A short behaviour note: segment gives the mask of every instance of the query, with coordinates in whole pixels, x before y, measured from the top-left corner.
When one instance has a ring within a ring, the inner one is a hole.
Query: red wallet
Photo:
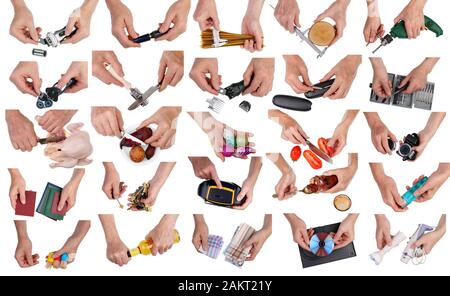
[[[18,199],[15,210],[15,215],[21,216],[34,217],[35,210],[36,196],[36,192],[32,191],[26,191],[25,194],[26,200],[26,204],[22,204]]]

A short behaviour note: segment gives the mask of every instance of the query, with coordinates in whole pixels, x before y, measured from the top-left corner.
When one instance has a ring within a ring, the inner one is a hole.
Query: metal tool
[[[63,28],[54,32],[48,32],[45,36],[44,38],[40,38],[39,41],[40,44],[45,45],[49,47],[58,47],[62,42],[71,37],[76,33],[78,29],[75,26],[73,30],[69,35],[65,35],[66,27],[63,27]]]
[[[58,88],[56,83],[51,87],[46,88],[45,92],[41,92],[37,98],[36,106],[40,109],[48,108],[52,107],[53,103],[53,102],[57,102],[59,100],[59,96],[63,94],[66,90],[70,88],[78,82],[73,78],[69,80],[69,81],[62,89]]]
[[[135,101],[128,108],[130,111],[135,109],[140,106],[144,106],[148,105],[148,101],[149,97],[155,93],[160,88],[160,84],[151,87],[143,93],[137,88],[135,87],[123,77],[119,75],[114,69],[111,64],[105,63],[104,64],[105,69],[116,79],[122,83],[124,87],[128,90]]]
[[[324,152],[310,142],[309,140],[305,139],[307,145],[311,151],[324,160],[330,164],[333,164],[333,160]]]
[[[66,140],[66,136],[54,136],[56,137],[51,137],[38,139],[38,143],[42,145],[45,145],[51,143],[57,143]]]
[[[214,42],[212,46],[215,48],[218,48],[223,46],[228,43],[228,40],[220,38],[220,31],[214,28],[212,28],[213,40]]]
[[[209,109],[217,113],[221,113],[225,105],[225,102],[222,100],[216,97],[214,97],[207,100],[206,101],[208,104],[208,109]]]
[[[129,132],[123,131],[121,132],[122,136],[121,141],[125,138],[133,141],[140,144],[140,145],[147,146],[148,146],[148,144],[141,140],[136,137],[132,136]]]
[[[380,45],[371,53],[375,54],[380,48],[389,44],[395,39],[393,38],[407,39],[408,37],[406,30],[404,21],[402,20],[393,26],[388,34],[381,38],[380,37],[381,42]],[[428,16],[424,16],[424,22],[426,29],[431,31],[435,33],[436,37],[443,35],[443,29],[435,22],[430,18]]]

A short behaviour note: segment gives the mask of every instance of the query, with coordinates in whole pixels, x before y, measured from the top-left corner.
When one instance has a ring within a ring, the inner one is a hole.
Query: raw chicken
[[[90,164],[93,161],[87,158],[93,153],[93,148],[90,142],[90,138],[88,133],[84,131],[80,131],[83,125],[82,123],[75,123],[67,126],[67,130],[69,131],[69,135],[67,135],[67,139],[61,142],[48,144],[44,151],[45,155],[55,162],[50,164],[51,168],[61,167],[68,168],[72,168],[76,166],[82,166]]]

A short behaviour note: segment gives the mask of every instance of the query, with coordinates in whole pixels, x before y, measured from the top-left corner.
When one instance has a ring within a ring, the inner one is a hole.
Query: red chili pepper
[[[320,158],[310,150],[305,150],[303,153],[303,155],[312,168],[316,170],[322,168],[322,162]]]
[[[299,147],[301,146],[296,146],[294,147],[293,147],[290,154],[291,160],[295,162],[299,160],[301,156],[302,152],[301,148]]]
[[[334,151],[333,147],[328,146],[328,140],[324,138],[319,138],[318,143],[318,145],[320,149],[321,150],[329,156],[332,157],[334,155]]]

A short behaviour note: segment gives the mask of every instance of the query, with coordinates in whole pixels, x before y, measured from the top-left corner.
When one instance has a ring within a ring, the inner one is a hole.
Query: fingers
[[[215,168],[211,168],[211,179],[213,179],[216,184],[216,186],[220,189],[222,189],[222,185],[219,177]]]
[[[73,32],[75,25],[79,19],[78,17],[72,16],[70,16],[66,26],[65,35],[68,36]]]
[[[67,201],[69,197],[64,191],[64,189],[62,193],[61,192],[61,197],[57,207],[58,211],[61,211],[66,205]]]
[[[112,29],[112,33],[123,47],[125,48],[134,47],[140,47],[140,43],[136,43],[131,40],[130,40],[129,36],[133,39],[138,37],[138,35],[134,29],[133,25],[133,21],[132,18],[125,18],[123,24],[114,24]],[[126,35],[125,28],[129,35],[128,37],[127,33]]]

